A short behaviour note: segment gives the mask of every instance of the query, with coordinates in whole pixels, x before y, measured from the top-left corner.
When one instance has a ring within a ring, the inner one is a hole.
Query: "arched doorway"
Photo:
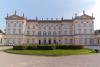
[[[44,40],[44,44],[46,44],[46,40]]]
[[[56,44],[56,40],[54,40],[54,44]]]
[[[49,38],[49,44],[51,44],[51,40]]]
[[[39,40],[39,46],[41,44],[41,40]]]

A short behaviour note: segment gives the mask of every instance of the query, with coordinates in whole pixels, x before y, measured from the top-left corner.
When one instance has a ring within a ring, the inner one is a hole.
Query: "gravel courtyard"
[[[100,54],[98,53],[99,54],[84,55],[79,55],[67,56],[53,57],[40,56],[36,56],[30,55],[32,56],[26,55],[21,55],[11,54],[0,51],[0,67],[100,67]],[[7,47],[2,47],[4,48],[0,47],[1,51],[3,49],[9,48]]]

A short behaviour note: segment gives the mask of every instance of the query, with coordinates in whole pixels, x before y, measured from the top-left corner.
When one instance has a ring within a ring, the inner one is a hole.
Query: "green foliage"
[[[42,50],[51,50],[55,49],[55,46],[53,45],[39,45],[38,44],[37,49]]]
[[[19,50],[48,50],[61,49],[82,49],[83,47],[83,45],[16,45],[12,47],[14,48],[12,49]]]
[[[83,49],[84,48],[83,45],[69,45],[69,47],[67,48],[72,49]]]
[[[56,49],[83,49],[83,45],[56,45]]]
[[[37,45],[28,45],[26,46],[27,48],[25,49],[30,50],[36,50],[37,49]]]
[[[13,46],[13,49],[16,50],[25,50],[26,48],[26,46],[24,45],[17,45]]]

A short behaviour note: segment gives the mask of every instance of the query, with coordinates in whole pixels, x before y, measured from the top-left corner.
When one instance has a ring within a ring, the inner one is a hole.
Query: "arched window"
[[[51,32],[49,30],[48,35],[51,36]]]
[[[40,32],[39,30],[38,35],[41,36],[41,31]]]
[[[43,35],[46,36],[46,31],[45,32],[44,30]]]
[[[53,35],[56,35],[56,31],[55,32],[54,30]]]

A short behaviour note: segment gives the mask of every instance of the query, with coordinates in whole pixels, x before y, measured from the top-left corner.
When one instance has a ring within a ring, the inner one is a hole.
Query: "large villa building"
[[[9,16],[7,15],[6,19],[5,17],[6,22],[5,37],[4,35],[3,42],[4,40],[3,44],[6,45],[10,44],[12,43],[17,45],[18,44],[46,44],[65,44],[67,45],[72,44],[89,45],[93,45],[95,43],[94,38],[95,38],[94,35],[94,19],[93,14],[90,16],[86,14],[85,15],[85,11],[83,11],[83,15],[79,16],[78,17],[76,13],[75,15],[76,16],[71,19],[64,19],[63,17],[60,19],[55,18],[57,19],[50,18],[52,19],[43,19],[43,17],[40,21],[37,16],[35,19],[28,19],[24,17],[24,13],[23,16],[20,16],[16,14],[16,10],[14,14]]]

